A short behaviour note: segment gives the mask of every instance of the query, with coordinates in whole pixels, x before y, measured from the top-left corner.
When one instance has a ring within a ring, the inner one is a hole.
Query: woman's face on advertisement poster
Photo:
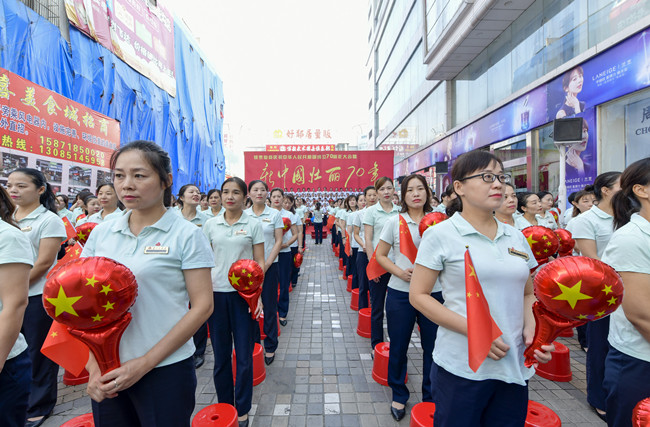
[[[580,93],[582,89],[583,85],[583,81],[584,81],[582,73],[578,69],[572,70],[571,76],[567,90],[567,92],[574,94]]]
[[[588,128],[585,126],[583,126],[582,131],[582,141],[583,142],[574,144],[572,147],[575,151],[582,152],[586,150],[588,144],[589,132]]]

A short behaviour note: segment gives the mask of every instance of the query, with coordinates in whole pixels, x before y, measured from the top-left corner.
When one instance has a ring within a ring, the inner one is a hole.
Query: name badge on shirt
[[[509,254],[515,256],[519,257],[527,261],[529,260],[529,255],[524,252],[519,251],[514,249],[515,248],[509,248],[508,251]]]
[[[261,220],[264,222],[269,222],[269,223],[271,222],[270,218],[265,218]]]
[[[235,235],[245,235],[247,234],[246,230],[242,230],[244,229],[236,231],[235,230]]]
[[[23,228],[21,228],[22,233],[23,232],[28,232],[32,231],[32,227],[31,226],[27,226]]]
[[[202,224],[197,224],[196,223],[197,227],[202,227]]]
[[[169,252],[169,247],[165,246],[146,246],[144,250],[144,254],[168,254]]]

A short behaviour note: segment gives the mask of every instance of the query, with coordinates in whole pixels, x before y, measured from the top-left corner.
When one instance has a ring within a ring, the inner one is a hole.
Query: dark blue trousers
[[[236,292],[214,292],[214,310],[208,321],[211,333],[211,341],[215,358],[213,374],[218,403],[227,403],[236,407],[239,416],[245,415],[251,410],[253,387],[253,352],[254,346],[253,329],[256,322],[252,319],[247,302]],[[232,355],[233,342],[236,355],[236,381],[233,386]]]
[[[0,425],[8,427],[23,427],[25,423],[31,384],[31,363],[27,351],[24,351],[17,356],[7,360],[0,374]]]
[[[393,401],[406,404],[410,395],[408,388],[405,384],[407,369],[408,358],[407,354],[413,328],[416,321],[420,327],[420,334],[423,353],[423,363],[422,400],[426,402],[433,402],[430,373],[433,360],[432,354],[437,333],[438,325],[432,322],[412,306],[409,301],[409,293],[393,289],[389,287],[387,291],[386,302],[386,309],[387,329],[390,342],[387,381],[393,392]],[[443,304],[441,291],[431,295]]]
[[[291,247],[291,282],[295,287],[297,284],[298,276],[300,269],[296,267],[294,262],[295,256],[298,252],[298,248],[296,247]]]
[[[303,223],[302,228],[302,233],[303,231],[302,238],[302,247],[305,248],[306,246],[306,229],[307,227],[305,223]]]
[[[335,225],[332,225],[331,229],[330,230],[331,236],[331,240],[333,245],[337,245],[337,235],[335,232]]]
[[[279,255],[278,268],[278,272],[280,287],[280,293],[279,300],[277,305],[278,309],[278,314],[280,318],[286,318],[289,308],[289,286],[291,278],[292,266],[292,256],[291,252],[279,253]]]
[[[139,381],[129,388],[119,392],[115,398],[102,400],[101,404],[91,400],[95,427],[110,427],[119,426],[138,427],[159,426],[163,427],[190,426],[191,418],[195,403],[195,394],[197,382],[192,356],[182,361],[154,369],[142,377]]]
[[[368,300],[369,282],[367,278],[366,268],[368,264],[368,258],[365,252],[359,251],[357,254],[357,269],[356,267],[359,293],[359,309],[368,308]]]
[[[57,385],[58,365],[43,355],[40,350],[46,338],[53,320],[47,315],[42,302],[42,294],[29,297],[23,321],[22,330],[28,345],[28,352],[32,366],[32,380],[27,413],[27,418],[30,418],[49,415],[55,407],[57,396]]]
[[[587,340],[589,344],[586,360],[587,400],[590,405],[601,410],[605,410],[607,393],[604,388],[603,384],[605,372],[605,361],[610,347],[608,341],[609,325],[610,321],[609,316],[604,318],[587,323]]]
[[[352,276],[352,288],[357,290],[358,286],[358,280],[357,263],[357,259],[359,248],[352,248],[351,256],[349,259],[348,268],[348,272],[351,272]]]
[[[585,324],[580,326],[576,327],[576,329],[580,346],[585,348],[589,347],[586,330],[587,332],[587,325]]]
[[[611,346],[606,359],[604,386],[607,392],[606,409],[608,427],[632,427],[632,413],[635,406],[638,402],[650,396],[650,363],[630,356],[622,352]],[[592,351],[590,346],[588,353]]]
[[[369,281],[371,312],[371,346],[373,350],[376,345],[384,341],[383,326],[384,312],[384,308],[388,283],[390,278],[390,273],[386,273],[379,277],[379,283],[369,279]]]
[[[278,325],[277,316],[278,297],[277,293],[278,275],[278,267],[279,261],[270,265],[265,274],[262,292],[262,299],[264,315],[264,332],[266,335],[264,342],[265,351],[268,353],[274,353],[278,346]],[[261,342],[261,337],[259,329],[259,322],[255,322],[254,326],[255,332],[254,331],[256,342]]]
[[[323,223],[312,223],[314,224],[315,236],[315,244],[322,244],[323,238]]]
[[[437,427],[491,427],[495,426],[504,427],[523,427],[527,416],[528,396],[528,387],[516,384],[512,384],[497,380],[488,380],[476,381],[463,378],[452,374],[438,366],[433,362],[431,372],[431,380],[433,395],[433,400],[436,405],[433,424]]]

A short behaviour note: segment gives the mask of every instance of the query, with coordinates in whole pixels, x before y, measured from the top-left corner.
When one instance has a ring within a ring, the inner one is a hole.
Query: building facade
[[[372,88],[369,110],[374,126],[369,136],[376,147],[395,147],[395,178],[423,170],[435,171],[437,193],[450,181],[447,171],[459,154],[476,149],[490,150],[503,160],[518,189],[533,191],[548,190],[556,194],[559,186],[559,153],[553,143],[553,119],[576,116],[583,118],[583,140],[568,148],[566,184],[569,193],[591,182],[599,172],[624,169],[626,165],[650,154],[650,20],[650,2],[639,0],[473,0],[374,0],[369,3],[369,78]]]

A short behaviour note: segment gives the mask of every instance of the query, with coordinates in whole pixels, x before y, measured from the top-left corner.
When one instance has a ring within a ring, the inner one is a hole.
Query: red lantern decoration
[[[565,229],[558,229],[554,231],[559,241],[559,245],[558,252],[560,257],[571,256],[575,245],[575,241],[572,237],[572,233]]]
[[[89,236],[92,231],[97,225],[97,223],[87,222],[77,226],[76,229],[76,234],[75,239],[83,246],[86,242]]]
[[[419,232],[422,237],[424,231],[430,227],[435,225],[449,218],[447,215],[441,212],[430,212],[424,216],[420,222],[419,227]]]
[[[548,262],[548,258],[555,254],[559,247],[559,242],[558,238],[553,231],[549,228],[541,226],[531,226],[522,230],[522,232],[526,238],[537,261],[541,265]]]
[[[43,305],[49,316],[70,328],[70,333],[88,346],[93,353],[103,374],[120,366],[119,355],[119,342],[132,317],[128,310],[135,301],[137,293],[137,284],[133,273],[125,266],[111,259],[103,257],[87,257],[73,260],[58,268],[54,274],[46,281],[43,293]]]
[[[245,299],[250,308],[251,316],[255,319],[255,312],[257,308],[259,297],[262,291],[262,285],[264,281],[264,272],[258,263],[253,260],[247,259],[241,259],[232,264],[228,272],[228,278],[232,287],[237,290],[240,296]]]
[[[303,254],[299,253],[296,253],[295,257],[294,255],[294,266],[299,269],[303,262]]]
[[[632,423],[633,427],[646,427],[650,426],[650,397],[642,400],[636,405],[633,411],[632,419]]]
[[[290,218],[284,217],[282,218],[283,222],[283,235],[287,233],[291,227],[291,222]]]
[[[609,266],[601,261],[586,257],[579,256],[558,258],[539,270],[534,280],[534,290],[538,301],[533,305],[536,327],[533,343],[525,349],[525,365],[530,366],[535,362],[534,351],[543,345],[550,344],[565,330],[589,321],[601,319],[614,312],[622,302],[623,294],[623,284],[619,275]]]

